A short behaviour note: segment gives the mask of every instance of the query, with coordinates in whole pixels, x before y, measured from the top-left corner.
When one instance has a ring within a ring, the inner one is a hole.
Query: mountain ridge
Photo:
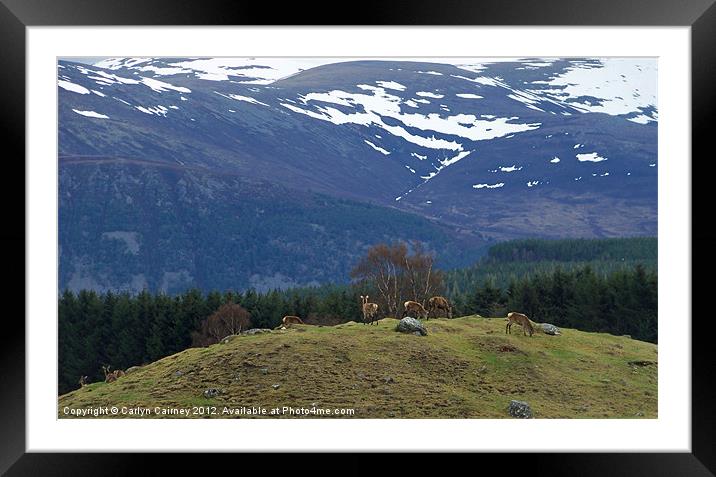
[[[109,59],[100,63],[113,69],[60,61],[58,65],[60,166],[64,178],[59,191],[63,196],[65,184],[82,180],[97,194],[80,202],[66,200],[75,217],[94,214],[91,209],[100,206],[112,213],[104,184],[94,184],[90,171],[115,157],[132,158],[150,168],[161,162],[187,174],[205,175],[215,171],[247,180],[265,181],[291,190],[306,191],[418,215],[457,234],[476,238],[468,248],[490,241],[524,237],[612,237],[657,234],[657,113],[648,78],[655,67],[648,60],[588,59],[538,59],[460,64],[402,61],[353,61],[317,65],[321,60],[167,58],[163,59]],[[112,182],[114,193],[127,195],[127,187],[143,175],[139,168],[125,169],[122,181]],[[150,222],[165,213],[161,207],[147,201],[137,204]],[[223,207],[209,196],[192,206],[215,213]],[[61,255],[60,269],[69,269],[82,257]],[[85,256],[90,274],[97,274],[98,256]],[[418,238],[418,231],[407,231],[393,238]],[[96,238],[115,230],[85,231]],[[169,182],[166,189],[176,196],[178,183]],[[89,227],[75,220],[60,227]],[[75,239],[63,249],[85,247]],[[126,222],[118,229],[131,232],[135,224]],[[95,162],[77,160],[82,156],[95,156]],[[585,76],[599,79],[593,84],[586,83]],[[271,276],[275,270],[254,270]],[[316,66],[301,70],[303,64]]]

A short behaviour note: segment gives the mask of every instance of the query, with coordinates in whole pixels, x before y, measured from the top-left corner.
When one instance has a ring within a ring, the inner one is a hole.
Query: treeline
[[[514,240],[492,245],[487,254],[473,266],[446,271],[444,276],[446,295],[457,296],[470,291],[488,281],[500,287],[507,287],[511,282],[542,274],[550,274],[559,269],[566,271],[573,271],[589,266],[594,273],[603,277],[617,272],[631,270],[637,265],[641,265],[648,271],[656,272],[658,263],[658,243],[655,237],[639,237],[633,238],[598,239],[564,239],[556,240],[536,239]]]
[[[85,290],[76,293],[66,291],[60,295],[58,309],[59,331],[59,392],[63,394],[77,387],[80,375],[87,375],[90,382],[104,380],[101,365],[110,364],[114,370],[151,362],[191,347],[197,332],[201,331],[203,323],[225,303],[237,303],[250,314],[249,326],[257,328],[273,328],[279,325],[284,315],[297,315],[314,324],[335,324],[346,321],[361,321],[360,299],[349,286],[325,286],[321,287],[260,293],[250,290],[243,293],[230,292],[224,293],[212,292],[205,294],[195,288],[175,296],[145,292],[134,295],[127,293],[101,293]]]
[[[535,239],[512,240],[493,245],[489,250],[484,262],[521,262],[544,261],[574,262],[587,261],[621,261],[626,260],[649,261],[656,260],[658,250],[656,237],[635,237],[633,238],[584,239],[563,239],[557,240]]]
[[[226,330],[277,327],[284,315],[297,315],[310,324],[334,325],[342,322],[363,320],[359,296],[367,294],[380,306],[379,317],[402,315],[403,300],[414,300],[424,304],[431,295],[444,295],[452,302],[454,317],[476,314],[484,316],[505,316],[508,311],[522,311],[533,320],[586,331],[606,332],[652,342],[657,342],[657,298],[656,239],[612,239],[606,240],[514,241],[493,246],[489,254],[473,267],[444,273],[434,268],[432,255],[417,244],[376,244],[352,270],[353,285],[333,285],[258,293],[252,290],[241,292],[203,292],[194,288],[176,296],[145,291],[138,294],[86,291],[62,293],[59,298],[59,393],[65,393],[78,387],[79,376],[88,375],[90,382],[103,379],[100,366],[107,364],[118,370],[151,362],[193,346],[202,346],[218,341]],[[569,256],[577,261],[552,260]],[[218,313],[221,306],[236,305]]]
[[[541,273],[512,282],[506,287],[500,287],[490,280],[470,291],[452,297],[457,316],[476,314],[483,316],[505,316],[508,311],[520,311],[536,322],[547,322],[559,326],[595,332],[603,332],[619,335],[629,335],[636,339],[657,343],[658,301],[657,297],[658,283],[656,272],[648,270],[640,264],[632,268],[617,271],[607,275],[596,274],[589,265],[568,272],[558,268],[549,273]]]

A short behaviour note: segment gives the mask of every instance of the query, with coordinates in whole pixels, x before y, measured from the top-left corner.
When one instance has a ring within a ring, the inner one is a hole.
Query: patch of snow
[[[389,155],[390,153],[391,152],[383,148],[375,145],[375,144],[367,140],[365,140],[363,141],[377,151],[380,152],[385,155]]]
[[[419,160],[423,160],[427,159],[427,156],[418,154],[412,151],[411,156],[418,158]]]
[[[642,124],[649,124],[647,123],[652,122],[656,121],[656,119],[652,117],[644,115],[645,114],[641,114],[635,117],[627,118],[627,120],[637,123]]]
[[[80,115],[93,118],[108,119],[109,119],[109,117],[103,114],[98,113],[94,111],[85,111],[73,109],[74,112]]]
[[[399,83],[392,81],[376,81],[376,84],[386,89],[390,89],[400,91],[405,91],[407,87]]]
[[[550,163],[559,163],[560,161],[560,159],[559,158],[555,156],[554,158],[550,160]]]
[[[93,74],[100,75],[98,76],[88,76],[89,78],[94,80],[112,84],[140,84],[140,81],[128,78],[122,77],[102,71],[94,71],[88,70]]]
[[[417,71],[415,72],[420,74],[437,75],[442,75],[444,74],[436,71]]]
[[[514,166],[509,166],[507,167],[503,166],[499,168],[500,171],[509,173],[510,172],[518,171],[522,169],[522,166],[516,167],[518,166],[512,165]]]
[[[461,79],[472,82],[482,85],[487,86],[498,86],[503,85],[496,78],[482,77],[471,78],[459,75],[450,75],[455,78]]]
[[[457,93],[456,96],[461,98],[468,99],[483,99],[483,96],[471,93]]]
[[[175,86],[165,82],[150,78],[144,78],[140,81],[149,87],[156,92],[163,92],[168,90],[172,90],[184,93],[191,93],[191,90],[188,88]]]
[[[539,184],[541,182],[539,181],[531,181],[527,182],[527,184],[528,187],[533,187]]]
[[[77,93],[82,94],[90,94],[90,90],[80,85],[68,81],[60,80],[58,82],[58,86],[66,90]]]
[[[327,58],[196,58],[187,60],[164,64],[160,67],[152,65],[145,65],[136,68],[142,71],[151,71],[158,75],[192,74],[197,78],[214,81],[225,81],[233,79],[240,83],[265,85],[314,67],[337,62],[341,60]],[[122,67],[121,59],[112,59],[118,61],[105,60],[96,65],[115,70]]]
[[[572,66],[563,73],[546,81],[536,81],[532,83],[559,87],[554,89],[544,90],[544,94],[560,101],[571,100],[568,105],[585,112],[598,112],[614,115],[621,115],[641,112],[644,108],[657,107],[657,60],[653,58],[599,58],[597,63],[593,62],[585,63],[572,62]],[[646,115],[635,122],[648,120]],[[590,100],[590,98],[598,98],[597,102]],[[648,118],[655,121],[657,118]]]
[[[269,107],[269,105],[260,101],[256,100],[255,98],[234,94],[226,95],[215,91],[215,93],[223,97],[228,98],[253,104],[261,105]]]
[[[155,115],[165,117],[168,110],[166,107],[159,105],[155,107],[147,107],[147,108],[140,106],[136,106],[135,108],[140,111],[146,114]]]
[[[598,162],[605,161],[608,159],[598,155],[595,151],[591,153],[581,154],[577,154],[576,157],[580,162]]]
[[[339,125],[344,124],[375,125],[396,136],[402,137],[408,141],[429,148],[462,151],[462,145],[456,142],[432,137],[417,136],[409,133],[401,126],[387,124],[382,120],[385,117],[397,120],[407,127],[462,137],[474,141],[497,138],[506,134],[526,131],[538,128],[541,124],[518,124],[508,123],[512,118],[502,118],[491,121],[478,120],[474,115],[458,115],[443,117],[436,113],[425,115],[414,113],[401,113],[402,99],[386,92],[384,88],[375,87],[367,85],[358,85],[359,88],[370,92],[373,94],[353,93],[337,90],[324,93],[310,93],[301,99],[308,106],[310,101],[330,102],[344,106],[362,105],[364,112],[347,113],[325,105],[316,105],[314,109],[304,109],[284,102],[280,105],[292,111]]]
[[[452,158],[440,161],[443,167],[446,167],[458,162],[459,161],[471,153],[473,151],[462,151]]]
[[[500,183],[492,184],[476,184],[472,186],[475,189],[481,189],[485,188],[490,189],[500,188],[504,186],[505,184],[501,182]]]
[[[93,94],[100,96],[100,97],[104,97],[107,96],[103,93],[96,90],[91,90]]]
[[[421,92],[423,91],[415,93],[417,96],[426,97],[437,99],[440,99],[444,97],[444,95],[430,92]]]

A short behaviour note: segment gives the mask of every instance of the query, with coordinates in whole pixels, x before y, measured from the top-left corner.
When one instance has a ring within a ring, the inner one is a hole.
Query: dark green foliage
[[[605,275],[596,274],[589,265],[566,272],[559,268],[547,273],[540,273],[511,282],[507,288],[496,288],[493,282],[488,281],[471,291],[453,297],[455,316],[478,314],[485,316],[505,316],[508,311],[522,312],[535,322],[545,322],[564,327],[597,332],[605,332],[617,335],[630,335],[635,339],[657,343],[658,314],[657,309],[657,274],[640,265],[631,268],[615,271]]]
[[[489,249],[486,260],[500,263],[511,262],[555,261],[564,262],[590,261],[595,260],[609,261],[636,260],[657,260],[657,239],[653,237],[638,237],[636,238],[585,239],[568,239],[554,240],[536,239],[514,240],[508,241],[494,245]]]
[[[470,268],[446,272],[447,297],[453,303],[454,317],[477,313],[483,316],[505,316],[508,311],[522,311],[532,320],[580,330],[627,334],[638,340],[657,342],[657,300],[656,239],[617,240],[595,241],[583,240],[510,242],[496,245],[497,250]],[[80,375],[87,375],[90,382],[102,380],[101,366],[108,363],[114,370],[147,363],[191,347],[191,334],[224,303],[237,303],[249,312],[253,327],[270,328],[278,327],[284,315],[296,315],[314,325],[362,320],[359,296],[368,292],[349,285],[326,285],[260,293],[251,289],[241,292],[210,292],[206,294],[195,288],[174,296],[144,291],[137,294],[87,291],[66,291],[59,296],[59,392],[63,394],[77,387]],[[513,261],[508,250],[519,250],[525,260],[531,255],[535,261]],[[555,260],[554,250],[560,250],[577,261]]]
[[[487,279],[500,288],[507,288],[511,282],[543,273],[552,273],[558,268],[566,272],[589,266],[596,275],[604,276],[617,271],[629,270],[640,264],[648,271],[657,271],[657,239],[652,237],[632,238],[598,239],[562,239],[558,240],[532,239],[508,241],[492,245],[485,256],[471,267],[450,270],[445,273],[445,283],[448,295],[457,296],[467,293],[484,284]]]
[[[161,293],[155,294],[144,291],[134,296],[127,292],[120,294],[109,292],[99,294],[93,291],[65,292],[60,295],[58,304],[59,320],[59,393],[63,394],[78,387],[79,376],[86,374],[92,382],[105,379],[100,368],[109,363],[114,369],[121,369],[154,361],[190,347],[192,332],[200,328],[201,323],[224,303],[238,303],[250,313],[252,326],[259,328],[273,328],[279,325],[283,316],[292,315],[308,318],[313,324],[359,321],[361,317],[358,295],[349,286],[330,286],[258,293],[252,290],[241,293],[225,293],[211,292],[205,295],[195,288],[173,297]]]

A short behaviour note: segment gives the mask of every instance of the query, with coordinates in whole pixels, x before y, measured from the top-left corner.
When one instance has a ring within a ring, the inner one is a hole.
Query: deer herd
[[[405,301],[403,305],[403,316],[408,316],[416,318],[423,318],[427,320],[432,316],[436,318],[441,314],[448,318],[453,318],[452,307],[447,299],[441,296],[433,296],[427,302],[427,307],[416,301]],[[534,327],[526,315],[515,312],[510,312],[505,319],[507,321],[505,333],[511,333],[511,328],[514,323],[518,323],[523,328],[523,334],[531,337],[534,333]],[[368,295],[360,296],[364,324],[378,324],[378,304],[370,302]],[[119,370],[110,371],[110,365],[103,365],[102,369],[105,376],[105,382],[110,383],[125,375],[125,371]],[[305,324],[299,316],[287,315],[282,318],[282,327],[287,328],[294,324]],[[79,382],[81,388],[88,384],[88,376],[81,376]]]

